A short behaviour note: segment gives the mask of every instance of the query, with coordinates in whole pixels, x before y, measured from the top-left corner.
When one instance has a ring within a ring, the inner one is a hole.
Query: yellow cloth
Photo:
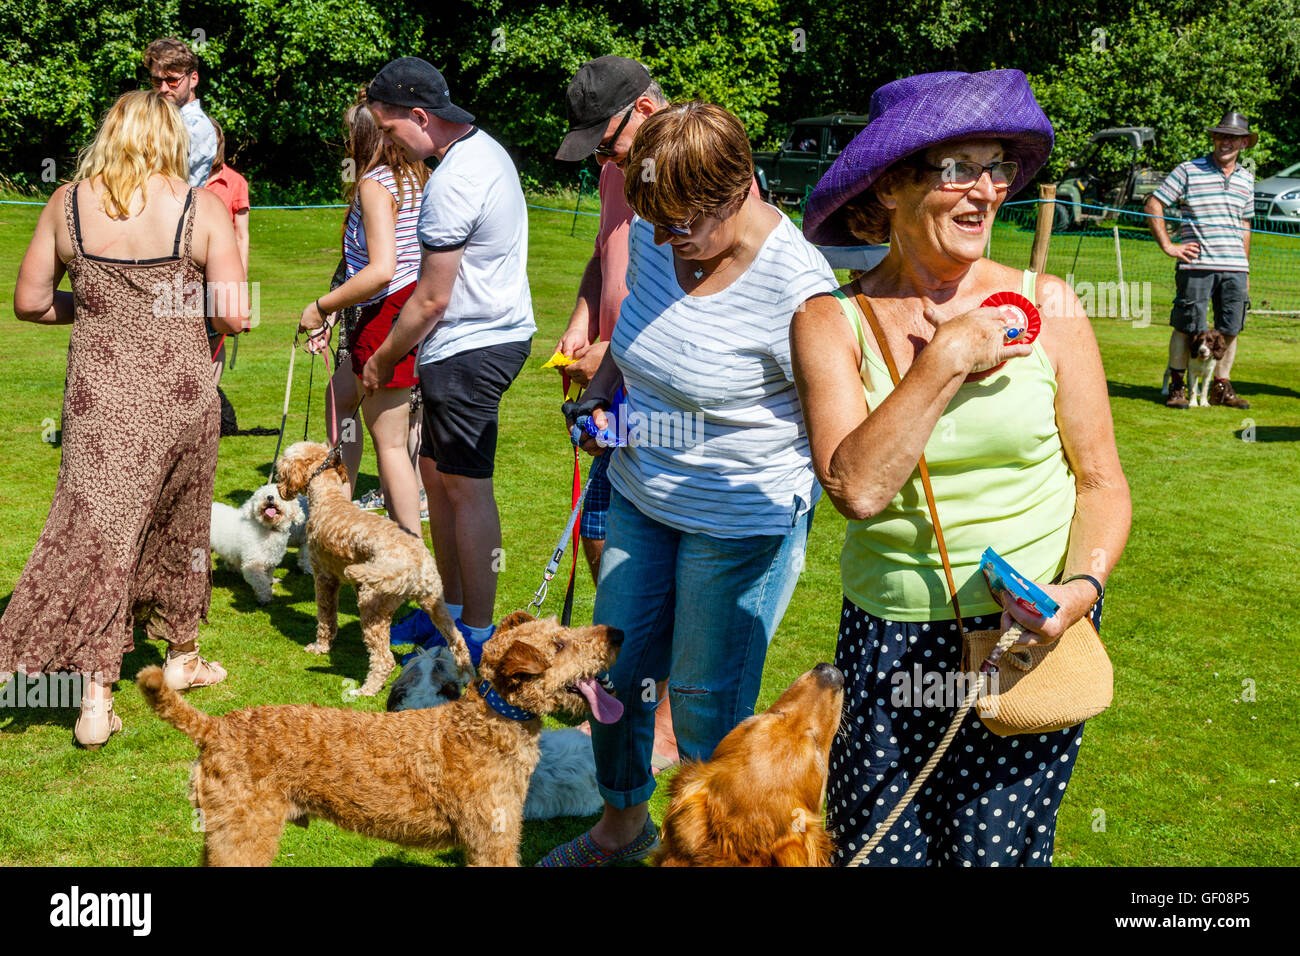
[[[567,366],[575,363],[576,359],[570,357],[557,350],[541,368],[554,368]]]

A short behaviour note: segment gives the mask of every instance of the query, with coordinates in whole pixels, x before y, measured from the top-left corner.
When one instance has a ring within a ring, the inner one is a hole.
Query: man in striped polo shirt
[[[1245,116],[1228,111],[1219,125],[1208,129],[1214,145],[1209,154],[1180,164],[1147,200],[1145,208],[1153,236],[1166,254],[1176,259],[1176,292],[1170,319],[1172,330],[1169,351],[1170,392],[1166,405],[1175,408],[1188,408],[1185,375],[1190,356],[1190,335],[1206,329],[1209,301],[1214,300],[1215,326],[1228,345],[1217,365],[1208,397],[1209,404],[1244,409],[1250,404],[1236,395],[1229,381],[1238,337],[1243,329],[1248,302],[1250,222],[1253,211],[1253,173],[1238,163],[1239,152],[1256,144],[1258,134],[1250,131]],[[1168,239],[1163,217],[1166,207],[1181,202],[1183,219],[1177,244]]]

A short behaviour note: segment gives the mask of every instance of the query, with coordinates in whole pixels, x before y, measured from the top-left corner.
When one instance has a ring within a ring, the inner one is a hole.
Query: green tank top
[[[1041,584],[1051,582],[1063,571],[1075,501],[1075,482],[1064,455],[1055,417],[1056,380],[1050,362],[1037,341],[1031,355],[1011,360],[995,375],[961,386],[937,422],[924,451],[963,614],[969,616],[999,613],[977,565],[984,549],[991,546],[1017,570]],[[952,620],[953,614],[942,564],[918,470],[882,512],[868,520],[850,520],[841,557],[842,586],[847,597],[866,612],[891,621]],[[860,370],[868,409],[873,412],[894,389],[888,369],[864,341],[861,315],[854,300],[835,292],[864,354]],[[1021,293],[1035,303],[1036,274],[1025,271]]]

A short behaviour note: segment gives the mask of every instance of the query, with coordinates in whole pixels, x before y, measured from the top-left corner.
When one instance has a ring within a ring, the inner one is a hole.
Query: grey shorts
[[[1208,308],[1212,300],[1214,307],[1215,328],[1225,336],[1236,336],[1242,332],[1249,303],[1247,292],[1248,273],[1235,271],[1213,271],[1186,269],[1177,269],[1176,274],[1176,291],[1170,317],[1170,326],[1181,332],[1191,334],[1207,330]]]

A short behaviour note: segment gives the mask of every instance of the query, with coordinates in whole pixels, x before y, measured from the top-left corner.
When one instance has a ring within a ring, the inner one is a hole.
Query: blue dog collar
[[[521,722],[537,719],[539,715],[511,705],[503,699],[495,690],[487,679],[483,679],[477,686],[478,693],[492,709],[502,716],[508,719]]]

